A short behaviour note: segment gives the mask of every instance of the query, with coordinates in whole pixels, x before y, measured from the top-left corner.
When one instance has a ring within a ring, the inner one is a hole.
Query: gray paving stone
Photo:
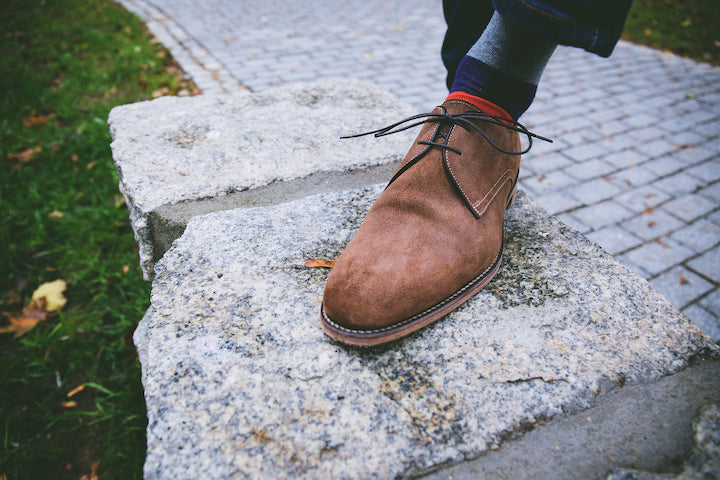
[[[697,272],[698,272],[717,283],[720,283],[720,247],[716,247],[699,257],[688,262],[688,266]]]
[[[632,264],[640,266],[645,271],[654,276],[666,270],[668,265],[674,265],[682,262],[695,254],[691,251],[678,243],[668,239],[664,239],[661,243],[657,241],[647,243],[622,255],[623,258],[627,258]]]
[[[708,183],[712,183],[720,180],[720,155],[714,159],[710,160],[686,170],[686,172]]]
[[[681,310],[700,297],[715,288],[713,284],[683,267],[679,266],[666,272],[651,280],[650,283],[656,291],[664,296],[674,305]]]
[[[664,139],[657,139],[647,142],[638,144],[634,146],[634,149],[647,156],[656,158],[666,154],[672,153],[675,149],[675,145]]]
[[[720,121],[714,121],[694,126],[693,125],[692,130],[708,138],[713,138],[720,134]]]
[[[635,236],[623,229],[615,225],[612,225],[587,233],[586,236],[597,243],[611,255],[615,255],[636,247],[643,243],[643,240]]]
[[[720,225],[720,211],[717,211],[707,216],[706,218],[710,221],[718,225]]]
[[[683,227],[685,223],[670,215],[664,211],[657,209],[638,215],[623,223],[622,227],[634,234],[648,241],[656,239],[676,230]]]
[[[707,137],[699,134],[692,131],[682,131],[673,134],[670,138],[677,149],[685,149],[705,141]]]
[[[659,205],[669,199],[670,195],[655,187],[650,185],[646,185],[642,187],[633,189],[625,193],[615,196],[614,200],[624,206],[636,213],[642,212]]]
[[[594,229],[599,229],[607,225],[619,223],[633,216],[632,211],[613,201],[607,201],[579,209],[571,213],[570,216],[578,218],[584,223],[590,226]]]
[[[691,222],[699,217],[703,216],[718,207],[717,203],[698,195],[693,195],[687,194],[663,204],[660,208],[681,219],[686,222]]]
[[[599,157],[608,153],[608,149],[602,144],[594,143],[596,144],[584,144],[566,150],[564,154],[576,162],[583,162],[590,159]]]
[[[705,182],[683,171],[677,173],[652,183],[652,186],[664,191],[674,196],[683,194],[684,193],[697,193],[697,190],[705,184]]]
[[[703,145],[699,146],[681,149],[674,154],[675,158],[676,158],[689,165],[693,165],[698,164],[717,156],[718,155],[718,151]]]
[[[717,225],[704,218],[697,221],[692,224],[678,230],[670,236],[672,239],[678,241],[697,253],[702,253],[720,244],[720,226]]]
[[[720,207],[720,182],[718,182],[702,189],[697,192],[698,194],[715,202]]]
[[[613,182],[620,186],[621,188],[626,189],[629,187],[641,188],[647,184],[654,181],[658,178],[656,174],[650,170],[645,168],[642,165],[634,166],[617,171],[612,174]]]
[[[562,192],[553,192],[536,197],[535,200],[541,207],[553,215],[575,209],[582,206],[582,202],[575,198]]]
[[[531,158],[525,158],[522,164],[522,168],[530,168],[535,172],[539,174],[541,173],[546,174],[555,170],[562,169],[570,165],[574,165],[574,163],[566,157],[562,155],[549,153],[541,156],[534,156]]]
[[[586,205],[590,205],[608,199],[617,195],[623,190],[610,181],[603,178],[599,178],[591,181],[585,182],[566,188],[566,192],[582,201]]]
[[[673,156],[667,156],[662,158],[650,161],[643,164],[643,168],[647,169],[654,173],[659,177],[663,177],[679,171],[687,166],[682,162]]]
[[[602,160],[603,159],[594,159],[575,164],[564,169],[565,173],[570,175],[579,180],[584,181],[590,180],[599,177],[605,176],[616,170],[616,167]]]
[[[720,318],[720,288],[716,288],[714,291],[707,295],[698,302],[701,306],[716,316]]]
[[[530,177],[522,182],[521,184],[523,188],[537,195],[541,195],[546,193],[550,193],[567,187],[571,185],[577,185],[578,181],[560,170],[555,171]]]
[[[691,320],[704,332],[712,338],[715,342],[720,342],[720,318],[698,305],[691,305],[683,311],[688,317]]]
[[[640,153],[634,150],[629,149],[627,150],[623,150],[603,156],[603,160],[614,165],[619,168],[628,168],[631,166],[635,166],[647,160],[647,156]]]

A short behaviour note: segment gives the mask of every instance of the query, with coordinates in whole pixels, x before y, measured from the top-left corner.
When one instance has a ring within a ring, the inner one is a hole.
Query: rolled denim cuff
[[[632,0],[493,0],[493,4],[497,12],[505,19],[518,26],[532,31],[559,44],[577,47],[604,57],[609,57],[621,35]]]

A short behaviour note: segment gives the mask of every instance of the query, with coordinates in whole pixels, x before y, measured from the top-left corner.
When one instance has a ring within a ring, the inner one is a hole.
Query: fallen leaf
[[[646,215],[651,214],[654,212],[655,208],[653,207],[647,207],[647,208],[639,213],[642,215]]]
[[[680,25],[682,26],[680,27],[686,28],[692,25],[692,21],[689,19],[685,19]]]
[[[73,163],[77,163],[78,159],[79,158],[77,153],[72,153],[71,156],[71,160]]]
[[[655,241],[664,248],[670,248],[670,246],[666,243],[658,239],[658,240]]]
[[[64,217],[64,214],[61,212],[57,210],[54,210],[48,214],[48,218],[54,219],[55,218],[60,218]]]
[[[169,92],[168,88],[164,87],[161,88],[156,90],[152,92],[151,96],[154,98],[157,98],[165,95]]]
[[[95,167],[97,163],[96,161],[92,161],[86,165],[86,169],[90,170],[91,169]]]
[[[64,402],[61,402],[61,407],[66,408],[73,408],[77,406],[77,402],[73,401],[68,401]]]
[[[46,312],[53,312],[59,310],[64,307],[67,301],[63,294],[67,287],[67,283],[63,280],[58,279],[52,282],[45,283],[35,290],[32,296],[33,301],[39,301],[44,298],[46,302],[45,309]]]
[[[85,385],[81,385],[83,384],[80,385],[69,392],[67,393],[67,397],[69,398],[82,391],[85,389]]]
[[[23,126],[25,127],[42,126],[46,124],[50,120],[52,119],[57,115],[53,113],[49,115],[43,116],[34,116],[23,119]]]
[[[123,274],[127,274],[128,273],[130,269],[129,265],[124,265],[123,264],[122,269]]]
[[[48,312],[43,308],[45,305],[45,301],[37,302],[33,300],[28,306],[23,309],[20,315],[16,317],[9,315],[8,316],[9,325],[0,328],[0,333],[13,333],[15,338],[22,336],[28,332],[40,322],[46,320],[48,316]]]
[[[688,282],[684,275],[685,274],[680,274],[679,279],[680,284],[683,285],[687,284]]]
[[[654,227],[656,224],[656,222],[654,221],[652,221],[648,223],[648,227]]]
[[[310,259],[305,261],[304,266],[310,268],[333,268],[336,262],[335,260]]]
[[[30,162],[34,158],[36,154],[42,151],[42,146],[35,146],[37,147],[27,149],[15,154],[8,155],[5,157],[9,160],[16,160],[18,163],[23,164]]]
[[[83,475],[79,480],[98,480],[98,477],[96,473],[98,467],[100,463],[99,460],[91,465],[91,473],[87,475]]]

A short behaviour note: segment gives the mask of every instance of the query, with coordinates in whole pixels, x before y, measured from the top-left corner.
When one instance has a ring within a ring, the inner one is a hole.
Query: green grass
[[[5,0],[0,11],[0,202],[0,312],[15,312],[28,302],[33,290],[44,282],[60,278],[69,281],[66,308],[19,339],[0,333],[0,478],[17,479],[52,478],[77,480],[99,461],[98,476],[104,479],[140,479],[145,452],[145,413],[138,360],[129,337],[149,304],[149,285],[142,280],[133,235],[117,187],[117,176],[112,163],[106,119],[111,107],[150,98],[155,90],[166,88],[171,93],[193,86],[182,84],[167,53],[151,39],[139,21],[109,0]],[[636,0],[623,38],[716,64],[720,63],[717,2],[696,0],[684,2]],[[67,393],[80,384],[87,387],[72,398],[78,406],[64,409]],[[42,148],[27,163],[21,162],[12,155],[38,147]],[[27,127],[23,122],[46,115],[47,123]],[[3,313],[0,325],[7,323]]]
[[[630,41],[716,65],[720,65],[720,4],[715,0],[687,0],[683,1],[667,0],[634,0],[627,22],[623,38]]]
[[[0,479],[65,478],[76,480],[91,471],[91,465],[99,460],[99,478],[140,478],[145,452],[145,413],[138,360],[129,336],[149,304],[149,285],[142,280],[133,235],[128,223],[128,212],[118,192],[118,180],[111,157],[106,117],[113,106],[151,98],[153,91],[166,87],[171,94],[184,86],[166,52],[149,35],[137,19],[109,0],[5,0],[0,11],[0,205],[0,312],[15,312],[28,302],[34,289],[44,282],[62,278],[69,282],[66,307],[55,317],[47,320],[19,339],[0,333]],[[11,157],[16,153],[41,148],[26,164]],[[28,127],[23,123],[40,116],[49,116],[46,123]],[[65,394],[82,383],[87,387],[71,399]],[[78,403],[73,409],[61,406],[69,399]],[[3,314],[0,325],[7,324]]]

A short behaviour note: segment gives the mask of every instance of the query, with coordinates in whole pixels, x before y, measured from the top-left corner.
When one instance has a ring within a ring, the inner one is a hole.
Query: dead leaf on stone
[[[647,208],[639,213],[642,215],[646,215],[651,214],[654,212],[655,208],[653,207],[647,207]]]
[[[659,240],[656,240],[657,243],[664,248],[670,248],[670,246],[666,243],[661,240],[657,239]]]
[[[688,283],[687,279],[685,278],[684,274],[680,274],[679,277],[679,281],[681,285],[684,285]]]
[[[305,261],[304,266],[310,268],[333,268],[336,262],[335,260],[310,259]]]

